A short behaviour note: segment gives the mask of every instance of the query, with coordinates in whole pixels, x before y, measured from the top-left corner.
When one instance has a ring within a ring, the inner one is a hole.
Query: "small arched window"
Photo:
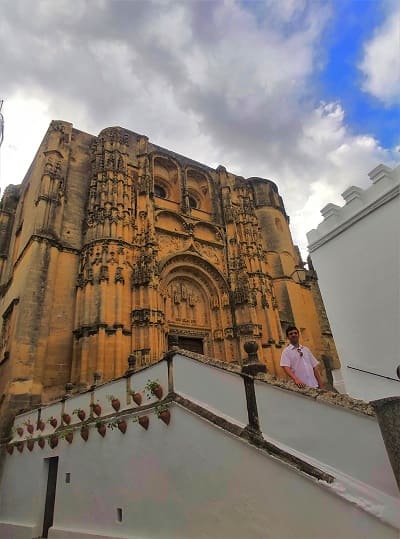
[[[196,199],[192,196],[189,195],[188,199],[189,201],[189,205],[191,209],[194,209],[198,208],[198,203]]]
[[[160,185],[156,184],[154,188],[154,193],[156,197],[163,198],[163,199],[167,198],[167,194],[165,189]]]

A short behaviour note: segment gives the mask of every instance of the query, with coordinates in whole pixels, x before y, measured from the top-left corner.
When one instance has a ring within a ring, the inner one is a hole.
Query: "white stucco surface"
[[[91,536],[137,538],[233,538],[338,539],[396,539],[397,531],[319,486],[316,481],[309,478],[211,425],[206,421],[175,405],[171,408],[172,418],[169,427],[153,416],[147,432],[137,424],[130,424],[124,436],[118,431],[108,432],[104,440],[95,432],[91,433],[87,443],[77,440],[70,446],[64,442],[57,450],[46,452],[60,455],[54,525],[48,536],[54,539],[85,539]],[[38,447],[33,453],[9,456],[8,473],[3,480],[3,488],[8,490],[9,506],[5,505],[5,497],[1,496],[0,519],[14,507],[15,519],[30,525],[24,538],[31,539],[31,525],[41,526],[42,505],[37,494],[37,485],[45,484],[44,455]],[[13,478],[20,475],[21,465],[29,479],[16,500],[14,496]],[[121,523],[116,522],[117,507],[122,508],[123,518]],[[65,484],[65,472],[71,473],[71,484]]]
[[[87,443],[80,436],[80,425],[74,425],[74,437],[71,444],[61,437],[55,449],[46,444],[43,450],[36,443],[31,453],[26,446],[21,454],[15,447],[12,455],[5,453],[0,493],[0,539],[34,539],[40,536],[43,524],[49,457],[59,457],[53,526],[49,530],[49,539],[195,539],[199,538],[216,539],[396,539],[400,529],[400,503],[375,420],[341,407],[330,406],[294,392],[286,391],[265,382],[255,381],[255,390],[262,431],[266,439],[304,462],[330,474],[334,479],[332,483],[320,481],[232,434],[223,419],[229,418],[234,432],[241,433],[237,426],[247,425],[247,407],[243,381],[240,375],[176,354],[172,362],[174,384],[171,395],[184,396],[196,405],[165,401],[163,405],[169,407],[171,418],[168,426],[157,416],[159,402],[152,397],[139,408],[134,404],[120,414],[129,423],[125,435],[116,428],[116,417],[109,405],[107,394],[122,397],[128,386],[141,392],[149,380],[159,380],[167,397],[168,364],[164,361],[129,377],[120,379],[31,413],[30,418],[53,415],[57,405],[59,415],[67,404],[72,409],[84,399],[99,401],[103,410],[101,420],[109,425],[104,438],[97,431],[96,420],[89,422],[90,433]],[[150,417],[147,431],[135,419],[144,415]],[[27,418],[25,414],[16,418],[16,423]]]
[[[400,353],[397,341],[400,324],[400,241],[399,237],[400,203],[400,166],[393,170],[381,165],[369,174],[373,183],[367,190],[351,187],[343,195],[347,202],[343,207],[325,208],[325,219],[316,229],[308,233],[309,247],[313,264],[318,274],[320,288],[341,362],[346,391],[353,397],[371,400],[393,395],[400,395],[400,383],[396,376],[396,369],[400,362]],[[358,371],[353,368],[377,374],[382,377]]]
[[[265,435],[317,460],[354,477],[392,496],[398,497],[397,487],[376,419],[356,413],[339,406],[330,405],[323,402],[317,403],[307,397],[255,381],[257,403],[261,430]]]
[[[232,421],[244,426],[248,423],[247,409],[243,381],[241,377],[227,372],[210,365],[206,365],[192,359],[187,358],[177,354],[174,358],[174,386],[176,392],[187,397],[193,401],[212,409]]]

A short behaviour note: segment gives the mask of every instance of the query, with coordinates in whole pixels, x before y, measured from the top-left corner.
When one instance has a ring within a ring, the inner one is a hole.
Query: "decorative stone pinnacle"
[[[179,348],[179,340],[178,335],[170,335],[169,338],[169,349],[172,350]]]
[[[136,367],[136,357],[134,354],[130,354],[128,357],[128,372],[132,372],[135,371]]]
[[[94,385],[97,385],[97,383],[101,378],[102,377],[100,372],[94,372],[93,377]]]
[[[257,350],[258,352],[258,343],[255,341],[246,341],[244,344],[244,348],[248,356],[244,362],[242,368],[242,372],[248,374],[255,376],[258,373],[262,372],[266,373],[266,365],[259,362],[258,355]]]
[[[244,344],[244,349],[248,355],[248,357],[246,363],[258,363],[258,353],[257,355],[258,347],[258,343],[255,341],[246,341]]]

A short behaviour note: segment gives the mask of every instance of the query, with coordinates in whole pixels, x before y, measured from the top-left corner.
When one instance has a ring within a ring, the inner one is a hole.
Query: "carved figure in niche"
[[[107,160],[106,168],[109,169],[113,169],[114,165],[114,158],[112,154]]]
[[[195,283],[185,279],[182,282],[174,281],[167,287],[166,308],[167,317],[170,322],[176,322],[193,325],[202,326],[206,325],[208,318],[208,314],[209,307],[208,303]]]
[[[107,280],[107,282],[109,278],[108,267],[108,266],[103,265],[100,269],[99,279],[100,281]]]
[[[116,269],[114,281],[116,284],[116,282],[120,282],[124,283],[123,270],[123,268],[121,267],[117,267]]]

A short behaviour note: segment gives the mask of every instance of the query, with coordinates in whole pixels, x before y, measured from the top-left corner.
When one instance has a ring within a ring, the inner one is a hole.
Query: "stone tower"
[[[168,339],[174,335],[182,347],[226,361],[242,361],[244,341],[255,340],[259,343],[259,358],[273,375],[284,376],[279,361],[287,325],[294,324],[300,328],[303,342],[312,348],[316,356],[325,355],[334,369],[339,365],[314,272],[305,269],[297,248],[293,245],[287,216],[276,185],[267,179],[238,177],[220,166],[216,170],[150,143],[147,137],[118,127],[104,129],[97,137],[77,130],[69,122],[53,121],[22,184],[6,188],[0,207],[0,312],[2,316],[0,367],[1,414],[63,395],[66,382],[82,389],[91,385],[95,371],[106,381],[125,373],[128,355],[135,354],[139,365],[156,361],[168,348]]]

